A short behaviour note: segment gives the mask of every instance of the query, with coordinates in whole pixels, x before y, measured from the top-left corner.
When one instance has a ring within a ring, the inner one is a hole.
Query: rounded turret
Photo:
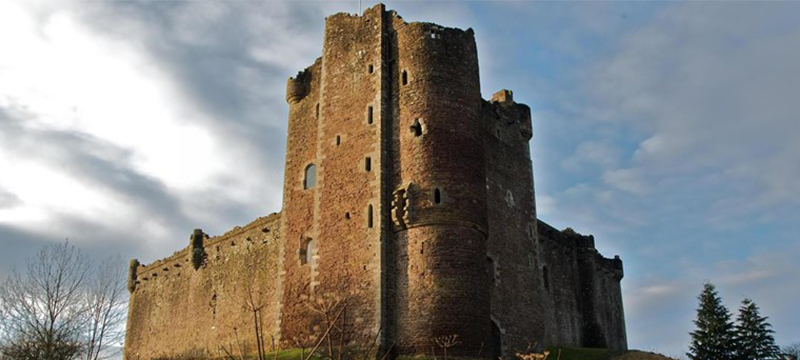
[[[412,184],[405,189],[408,211],[398,235],[406,246],[408,262],[399,275],[408,281],[406,293],[399,296],[400,308],[407,308],[410,313],[400,315],[397,326],[400,352],[428,352],[433,338],[458,334],[461,344],[456,351],[469,355],[477,354],[482,343],[488,343],[491,334],[489,277],[485,269],[487,228],[486,197],[486,164],[479,117],[481,100],[476,47],[472,30],[465,31],[421,23],[396,23],[397,51],[397,119],[399,130],[400,184]]]
[[[303,99],[307,93],[307,88],[305,82],[305,72],[301,72],[294,78],[290,77],[287,81],[286,94],[286,99],[287,103],[291,104],[296,103]]]

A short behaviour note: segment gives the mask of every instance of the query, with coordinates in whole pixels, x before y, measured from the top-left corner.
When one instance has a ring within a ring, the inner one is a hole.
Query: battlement
[[[137,265],[131,267],[131,272],[136,271],[129,276],[135,280],[136,288],[140,285],[167,275],[179,276],[184,267],[192,268],[193,252],[196,248],[210,249],[200,266],[207,266],[209,261],[215,261],[225,258],[229,247],[235,247],[243,243],[250,244],[266,244],[270,238],[274,238],[279,229],[280,213],[274,213],[265,217],[261,217],[242,227],[236,227],[220,236],[210,237],[199,229],[195,229],[190,237],[190,242],[188,246],[175,252],[168,257],[157,260],[149,264],[140,264],[137,259],[132,259]],[[263,235],[256,238],[252,236],[243,236],[243,234],[254,232],[258,229]]]

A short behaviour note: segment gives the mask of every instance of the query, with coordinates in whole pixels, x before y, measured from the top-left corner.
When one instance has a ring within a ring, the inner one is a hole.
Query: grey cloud
[[[12,208],[22,203],[18,196],[0,187],[0,210]]]
[[[800,5],[788,3],[778,4],[738,3],[734,4],[686,3],[670,7],[645,26],[621,40],[616,54],[606,62],[600,62],[594,67],[586,93],[601,110],[600,117],[638,127],[647,138],[641,143],[630,166],[654,178],[665,178],[687,173],[720,172],[733,182],[754,182],[758,184],[758,200],[767,205],[784,202],[800,205],[800,187],[794,179],[800,176],[800,166],[795,160],[800,153],[795,137],[800,131],[800,124],[795,120],[800,108],[792,96],[800,83],[800,28],[789,14],[800,10]]]
[[[36,115],[13,109],[0,109],[0,140],[2,151],[15,156],[36,159],[51,168],[56,168],[97,189],[107,191],[113,196],[122,196],[125,202],[136,204],[145,212],[167,223],[186,223],[186,217],[182,215],[178,200],[174,195],[170,194],[161,182],[136,171],[130,163],[130,152],[110,143],[88,135],[74,132],[39,129],[25,126],[26,118]]]
[[[314,62],[320,53],[324,12],[317,7],[280,2],[226,2],[218,3],[176,2],[114,2],[96,4],[88,10],[82,11],[84,21],[98,33],[140,44],[151,61],[169,73],[180,91],[184,93],[187,108],[196,109],[207,115],[202,119],[186,119],[210,129],[226,150],[231,175],[221,177],[209,188],[222,189],[241,182],[241,177],[250,177],[249,185],[266,184],[253,187],[252,201],[263,199],[260,203],[242,204],[250,209],[251,219],[265,210],[274,211],[279,210],[285,143],[287,108],[283,94],[286,78]]]
[[[63,215],[54,216],[48,226],[56,228],[61,235],[43,235],[37,232],[18,228],[0,223],[0,247],[4,249],[13,249],[13,251],[0,251],[0,279],[4,279],[12,270],[23,268],[27,259],[35,254],[42,246],[65,241],[69,241],[78,247],[92,259],[99,259],[118,256],[124,259],[140,256],[145,253],[142,244],[138,243],[136,233],[126,232],[122,229],[111,229],[79,219]],[[119,267],[126,267],[127,263],[120,260]],[[147,255],[152,258],[152,254]]]

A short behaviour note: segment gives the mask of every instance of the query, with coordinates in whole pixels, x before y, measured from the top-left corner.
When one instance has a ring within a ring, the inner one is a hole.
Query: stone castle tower
[[[433,337],[458,334],[461,344],[449,351],[465,356],[494,357],[523,350],[531,343],[625,349],[626,341],[621,293],[622,261],[604,258],[596,252],[593,237],[557,230],[537,220],[529,145],[532,134],[530,108],[514,102],[511,91],[501,89],[487,102],[480,95],[477,52],[472,29],[464,31],[426,23],[409,23],[380,4],[359,15],[337,14],[327,18],[322,58],[287,82],[289,114],[283,210],[212,239],[196,229],[187,248],[147,266],[132,262],[129,283],[131,295],[125,356],[146,359],[184,355],[213,356],[235,336],[243,338],[247,352],[256,353],[257,340],[245,329],[253,329],[253,308],[258,306],[261,331],[285,347],[304,346],[317,336],[323,323],[307,303],[315,299],[348,298],[347,323],[365,339],[378,339],[381,349],[398,354],[429,353]]]

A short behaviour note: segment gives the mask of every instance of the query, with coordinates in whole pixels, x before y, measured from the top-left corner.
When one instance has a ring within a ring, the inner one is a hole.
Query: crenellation
[[[154,359],[199,354],[203,357],[219,357],[219,346],[240,341],[245,355],[256,353],[254,337],[245,331],[254,321],[241,299],[260,301],[263,332],[281,347],[308,347],[325,322],[308,305],[322,298],[348,296],[347,328],[358,329],[364,338],[351,338],[353,342],[379,338],[378,354],[391,350],[390,356],[430,353],[432,338],[457,334],[462,343],[451,354],[492,358],[508,356],[533,344],[627,348],[621,294],[622,260],[604,258],[595,247],[594,236],[553,228],[537,218],[529,142],[532,138],[531,111],[527,105],[515,102],[512,90],[500,89],[488,101],[481,98],[475,32],[420,22],[407,22],[380,3],[358,15],[343,13],[327,16],[322,57],[287,81],[286,98],[289,109],[282,210],[212,238],[196,228],[187,247],[147,266],[131,260],[128,285],[131,295],[125,358]]]

